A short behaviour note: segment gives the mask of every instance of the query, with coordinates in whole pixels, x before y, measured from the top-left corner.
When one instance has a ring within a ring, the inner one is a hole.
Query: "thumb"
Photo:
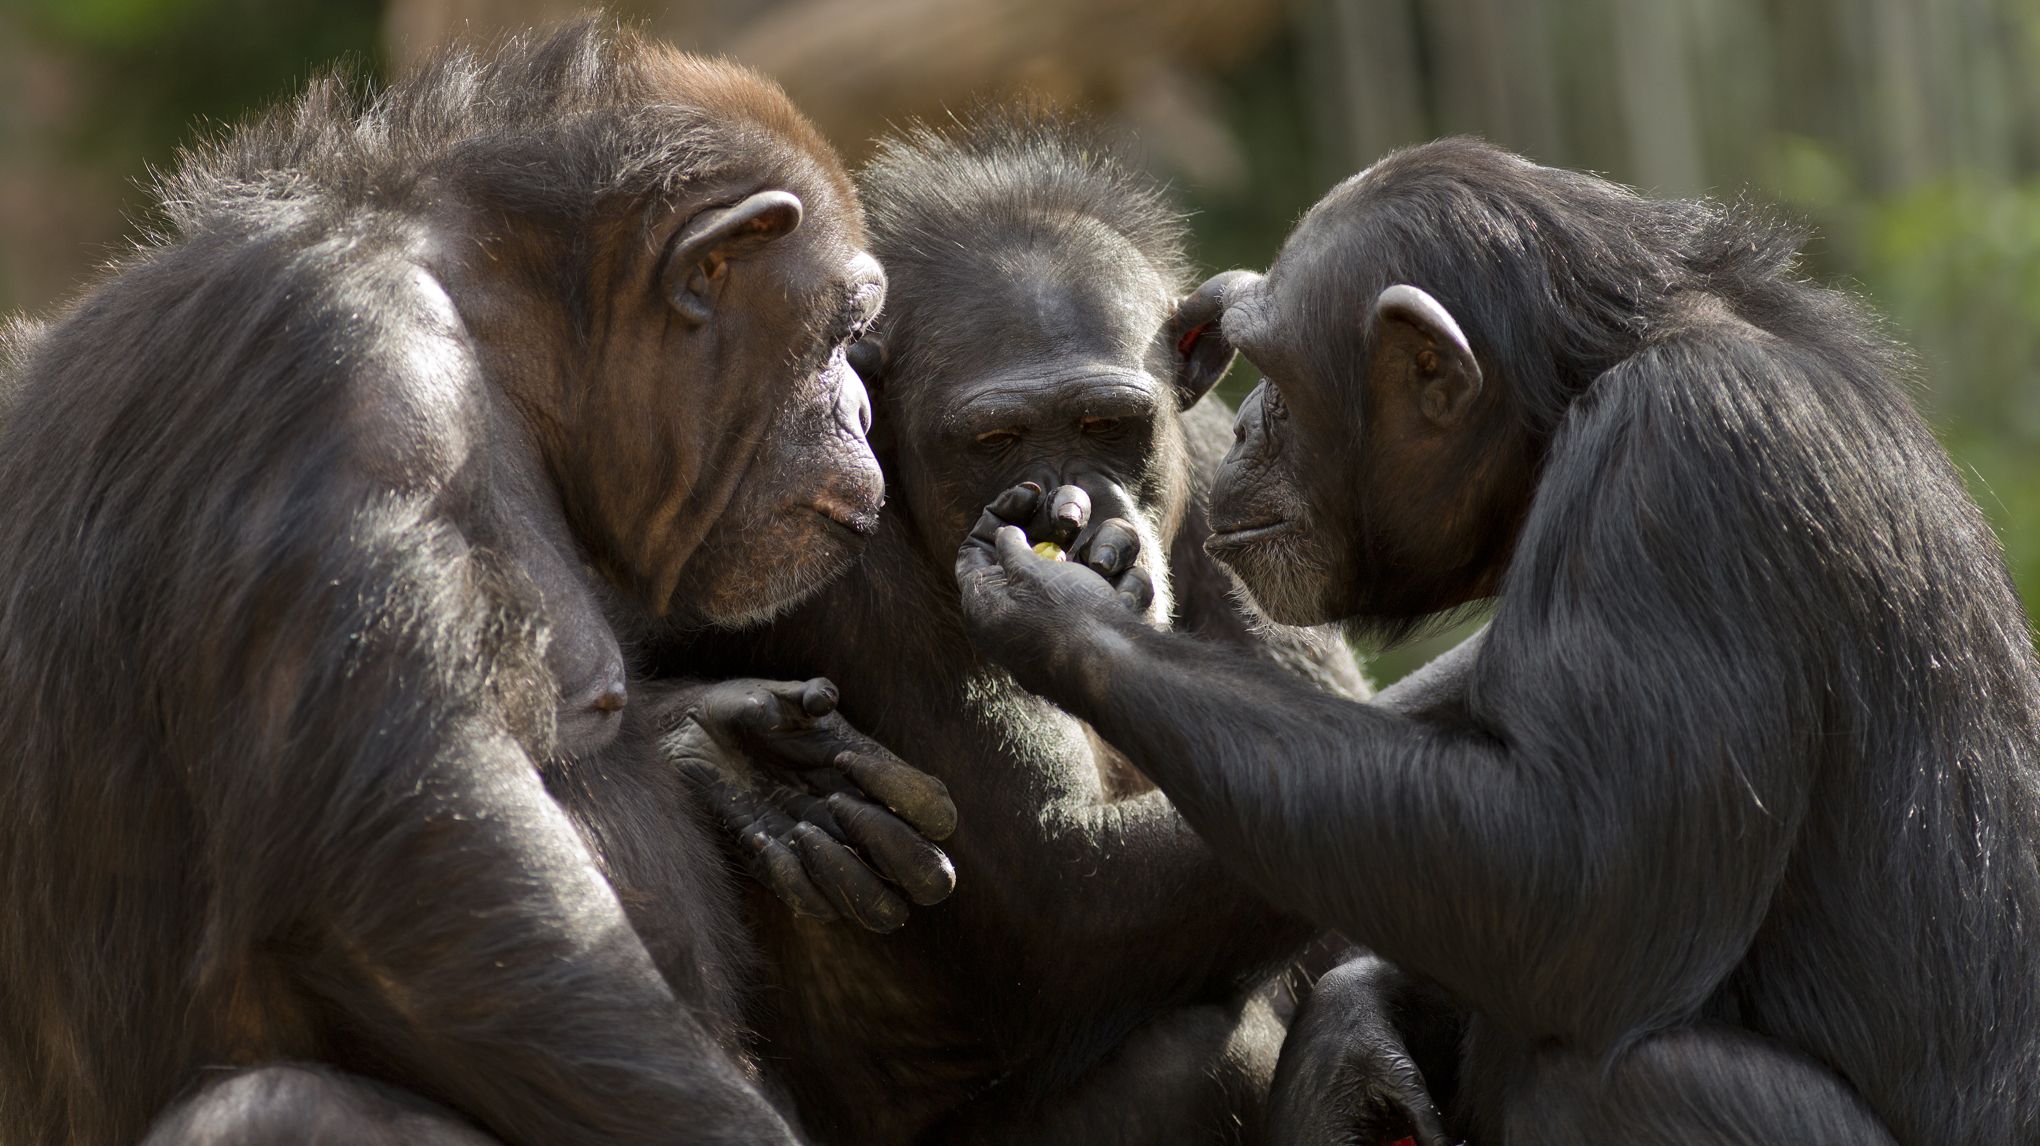
[[[994,534],[994,546],[1000,563],[1010,573],[1018,572],[1018,566],[1025,560],[1042,560],[1032,550],[1024,531],[1014,526],[1003,526]]]

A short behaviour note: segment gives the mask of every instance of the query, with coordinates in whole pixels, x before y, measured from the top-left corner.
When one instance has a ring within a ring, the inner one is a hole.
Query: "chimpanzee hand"
[[[848,724],[836,709],[837,691],[829,681],[819,678],[803,682],[732,679],[693,692],[663,744],[666,756],[698,790],[744,850],[755,875],[797,914],[831,921],[845,914],[871,931],[888,932],[904,924],[909,910],[900,893],[920,906],[939,902],[954,889],[955,872],[947,856],[929,840],[945,839],[955,828],[956,811],[942,782],[912,767]]]
[[[1139,617],[1153,600],[1153,586],[1146,572],[1134,566],[1141,548],[1134,526],[1115,517],[1090,528],[1088,495],[1076,486],[1064,486],[1049,494],[1031,481],[1003,492],[989,505],[959,551],[955,570],[972,643],[1027,682],[1036,666],[1053,666],[1071,655],[1072,636],[1095,630],[1101,620]],[[1065,560],[1045,556],[1035,547],[1042,541],[1068,547]]]
[[[1372,956],[1342,964],[1319,979],[1296,1017],[1285,1041],[1269,1097],[1266,1123],[1269,1140],[1311,1146],[1452,1146],[1440,1115],[1396,1025],[1384,983],[1394,968]]]

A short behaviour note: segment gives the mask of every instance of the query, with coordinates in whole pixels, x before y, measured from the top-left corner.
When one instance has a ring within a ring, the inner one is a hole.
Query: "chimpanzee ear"
[[[1383,365],[1403,371],[1416,390],[1419,406],[1425,417],[1442,430],[1458,427],[1483,390],[1482,372],[1457,321],[1432,295],[1414,286],[1399,283],[1386,288],[1378,297],[1375,309],[1377,371]]]
[[[688,221],[672,241],[661,275],[661,285],[670,303],[685,322],[697,326],[707,323],[727,275],[728,262],[758,249],[797,230],[804,212],[799,197],[780,189],[758,192],[731,206],[706,209]]]
[[[1220,330],[1225,290],[1255,276],[1247,271],[1228,271],[1212,277],[1191,294],[1180,301],[1158,335],[1162,350],[1173,364],[1173,386],[1182,410],[1193,406],[1222,378],[1234,359],[1234,350]]]

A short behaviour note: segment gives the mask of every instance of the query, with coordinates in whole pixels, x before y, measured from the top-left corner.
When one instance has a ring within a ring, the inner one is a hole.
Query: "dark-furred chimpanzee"
[[[1229,650],[1141,624],[1139,578],[1037,559],[1009,523],[1035,511],[1031,490],[1006,494],[958,557],[972,639],[1030,686],[1084,717],[1167,792],[1211,845],[1268,898],[1341,930],[1471,1012],[1455,1107],[1462,1131],[1485,1143],[2040,1143],[2040,968],[2030,932],[2040,915],[2040,683],[2030,629],[1989,528],[1904,390],[1902,363],[1848,299],[1794,276],[1795,234],[1705,201],[1658,201],[1463,139],[1398,152],[1336,189],[1304,218],[1265,278],[1227,286],[1222,331],[1267,377],[1245,404],[1213,497],[1211,550],[1239,574],[1268,614],[1296,624],[1345,617],[1390,628],[1489,593],[1499,607],[1455,694],[1411,716],[1310,691]],[[1333,1084],[1299,1102],[1341,1103],[1337,1022],[1309,1025],[1282,1069]]]
[[[8,409],[0,425],[0,741],[0,1140],[126,1145],[182,1093],[195,1097],[157,1125],[152,1141],[475,1142],[481,1128],[510,1142],[774,1142],[791,1132],[718,1040],[702,982],[668,984],[536,766],[565,742],[587,750],[613,734],[627,695],[622,653],[605,611],[731,623],[790,602],[846,568],[877,521],[882,479],[864,438],[862,391],[843,355],[884,294],[847,174],[775,87],[755,76],[583,24],[483,56],[455,52],[365,103],[338,79],[186,160],[160,192],[168,227],[46,327],[16,326],[7,341]],[[661,887],[675,915],[730,919],[718,853],[672,821],[670,856],[706,858]],[[711,937],[668,958],[714,984],[723,956]]]
[[[888,478],[889,504],[864,560],[848,577],[769,628],[692,649],[684,667],[832,678],[842,686],[841,708],[858,726],[945,782],[957,808],[955,896],[887,937],[794,916],[766,897],[753,917],[774,976],[757,1019],[764,1065],[795,1099],[806,1130],[821,1141],[869,1144],[930,1140],[1178,1143],[1231,1140],[1259,1112],[1282,1027],[1249,989],[1310,936],[1226,874],[1162,796],[1134,780],[1085,726],[1025,692],[969,648],[953,586],[953,554],[988,497],[1022,479],[1054,492],[1042,527],[1077,559],[1112,560],[1107,548],[1139,546],[1160,593],[1151,618],[1208,633],[1271,665],[1294,687],[1364,695],[1365,681],[1335,635],[1250,633],[1228,578],[1203,552],[1203,493],[1230,436],[1222,405],[1181,417],[1233,358],[1220,337],[1201,342],[1192,331],[1218,316],[1214,292],[1183,301],[1182,221],[1148,181],[1119,164],[1082,128],[1037,111],[988,111],[947,134],[918,128],[886,142],[860,178],[875,252],[890,276],[887,312],[852,355],[874,387],[873,441]],[[1130,522],[1127,533],[1089,528],[1089,514]],[[733,828],[744,834],[755,808],[732,804]]]

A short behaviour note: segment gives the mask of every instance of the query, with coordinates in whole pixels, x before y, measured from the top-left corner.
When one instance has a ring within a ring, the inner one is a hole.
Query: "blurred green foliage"
[[[1854,287],[1889,318],[1894,332],[1918,354],[1922,381],[1921,401],[2005,543],[2009,560],[2030,612],[2040,601],[2040,180],[2001,184],[1958,173],[1883,199],[1868,193],[1833,153],[1811,139],[1781,139],[1773,185],[1781,199],[1814,221],[1826,238],[1817,260],[1845,286]]]
[[[374,74],[380,67],[381,0],[325,0],[304,4],[271,3],[264,0],[0,0],[0,10],[44,49],[76,63],[85,104],[56,141],[65,152],[99,166],[128,172],[136,185],[125,201],[131,212],[145,206],[139,185],[147,168],[169,164],[176,148],[293,92],[311,76],[340,62]]]

